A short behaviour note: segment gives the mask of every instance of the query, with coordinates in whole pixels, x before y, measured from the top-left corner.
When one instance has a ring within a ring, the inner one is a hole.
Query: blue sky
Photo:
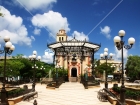
[[[128,50],[124,50],[124,58],[130,55],[140,55],[140,12],[139,14],[140,6],[140,0],[0,0],[0,5],[1,11],[4,15],[3,17],[0,17],[0,36],[1,36],[0,40],[1,46],[5,46],[4,45],[3,37],[6,35],[10,35],[11,41],[15,46],[15,50],[12,55],[22,54],[27,57],[32,54],[33,50],[37,51],[39,56],[42,56],[42,60],[46,62],[52,62],[52,54],[47,47],[47,43],[55,42],[56,33],[61,29],[65,29],[70,39],[74,34],[77,40],[82,40],[86,39],[91,42],[100,44],[101,42],[101,47],[99,51],[95,54],[95,58],[99,59],[100,58],[99,54],[104,52],[104,47],[109,49],[109,53],[113,53],[115,59],[119,59],[121,54],[115,47],[113,39],[118,34],[119,30],[125,30],[126,34],[124,38],[126,44],[128,44],[128,37],[134,37],[136,41],[132,49]],[[3,47],[0,48],[3,49]]]

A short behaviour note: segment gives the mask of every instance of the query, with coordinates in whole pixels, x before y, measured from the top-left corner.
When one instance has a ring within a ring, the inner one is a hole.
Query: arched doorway
[[[77,77],[77,69],[76,68],[72,68],[71,71],[71,77]]]

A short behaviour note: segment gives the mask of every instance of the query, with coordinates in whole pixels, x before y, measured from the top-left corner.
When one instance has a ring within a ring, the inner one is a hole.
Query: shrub
[[[113,87],[112,90],[118,93],[120,93],[120,87]]]
[[[125,94],[126,98],[137,100],[138,100],[138,99],[140,96],[140,91],[129,90],[127,88]],[[115,92],[119,93],[120,95],[120,89],[122,88],[118,87],[114,87],[111,89]]]

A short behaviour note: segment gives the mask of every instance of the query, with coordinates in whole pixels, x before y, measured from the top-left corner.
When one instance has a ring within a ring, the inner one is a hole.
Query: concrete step
[[[84,88],[83,84],[76,82],[70,82],[66,83],[63,83],[59,88],[59,90],[84,90]]]
[[[22,101],[16,104],[17,105],[33,105],[34,100],[29,100],[31,101]]]

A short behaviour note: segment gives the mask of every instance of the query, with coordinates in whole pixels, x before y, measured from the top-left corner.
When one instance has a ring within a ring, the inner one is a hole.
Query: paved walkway
[[[108,102],[100,102],[97,97],[97,94],[98,90],[102,89],[104,86],[104,84],[101,84],[100,87],[96,87],[87,89],[84,89],[83,85],[77,82],[65,82],[67,83],[63,83],[59,88],[60,89],[46,89],[46,85],[44,83],[43,85],[39,84],[36,85],[36,90],[38,93],[38,98],[36,98],[38,105],[101,105],[99,104],[104,105],[112,105]],[[23,101],[16,104],[17,105],[33,105],[33,101],[35,100],[30,100],[29,102],[27,101]],[[112,87],[113,84],[109,84],[109,87]],[[31,88],[31,84],[27,84],[29,85],[29,88]]]

